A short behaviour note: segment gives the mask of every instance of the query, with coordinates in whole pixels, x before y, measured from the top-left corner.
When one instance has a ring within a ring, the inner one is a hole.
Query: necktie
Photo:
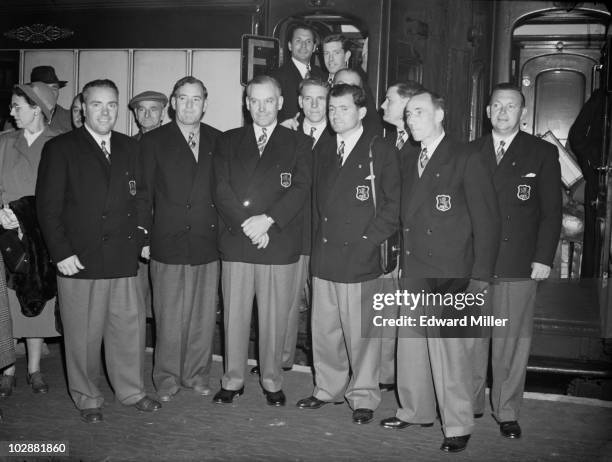
[[[310,130],[309,136],[313,139],[313,141],[315,140],[315,136],[314,135],[316,131],[316,128],[315,127],[311,127]]]
[[[406,135],[406,131],[404,130],[398,130],[396,144],[397,149],[400,150],[401,150],[405,143],[404,135],[405,136]]]
[[[257,144],[260,155],[261,156],[263,152],[267,142],[268,137],[267,136],[267,130],[264,126],[262,129],[262,133],[258,139],[257,140]]]
[[[429,160],[427,149],[425,146],[421,151],[419,156],[419,160],[420,174],[421,175],[425,168]]]
[[[101,147],[102,151],[106,158],[109,164],[111,162],[110,153],[107,149],[106,146],[106,141],[104,140],[102,141],[101,142]]]
[[[196,136],[195,132],[190,132],[188,136],[188,143],[189,147],[193,150],[195,150],[197,142],[196,141]]]
[[[338,161],[339,166],[342,167],[343,161],[344,152],[345,142],[343,141],[341,141],[337,151]]]
[[[333,85],[334,75],[330,74],[329,74],[327,83],[328,83],[329,86],[332,86]]]
[[[311,75],[311,65],[309,64],[307,64],[307,68],[306,72],[304,76],[304,79],[309,79]]]
[[[504,150],[505,142],[503,140],[499,142],[499,146],[496,152],[496,159],[498,165],[501,161],[505,153],[505,148]]]

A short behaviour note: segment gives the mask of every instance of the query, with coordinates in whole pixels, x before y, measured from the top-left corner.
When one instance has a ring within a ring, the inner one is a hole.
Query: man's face
[[[202,86],[196,83],[186,83],[177,90],[175,94],[171,99],[171,104],[176,114],[176,120],[183,125],[194,125],[199,123],[207,107],[207,102],[204,97]]]
[[[55,98],[55,99],[56,104],[59,97],[59,94],[60,88],[59,84],[55,83],[46,83],[47,86],[51,89],[53,93]]]
[[[487,114],[491,122],[494,131],[502,135],[511,134],[518,130],[521,118],[525,114],[526,110],[522,105],[522,99],[519,92],[512,90],[496,90],[491,97],[491,100],[486,109]]]
[[[388,123],[399,127],[403,127],[403,123],[404,111],[409,98],[405,98],[399,95],[396,87],[391,87],[387,90],[385,99],[382,104],[381,107],[383,111],[383,119]]]
[[[362,83],[361,78],[357,72],[347,69],[343,69],[339,71],[334,75],[333,85],[344,84],[353,85],[361,87]]]
[[[164,107],[160,101],[141,101],[137,103],[135,112],[137,121],[139,126],[144,133],[160,126],[163,115],[163,111]]]
[[[250,86],[246,98],[246,105],[254,122],[261,127],[266,127],[272,124],[276,121],[278,112],[282,107],[283,99],[278,90],[272,83],[264,83],[262,84],[254,84]]]
[[[82,107],[85,118],[85,122],[90,129],[99,135],[106,135],[112,130],[116,122],[118,111],[118,94],[114,89],[106,87],[91,87],[83,94],[84,100]]]
[[[75,128],[80,128],[83,124],[83,119],[82,106],[78,94],[73,100],[71,108],[71,114],[72,122]]]
[[[298,98],[299,105],[303,110],[306,119],[313,124],[319,124],[326,116],[326,102],[328,90],[320,85],[305,85],[303,88],[301,93]]]
[[[314,37],[311,30],[298,28],[294,31],[292,39],[288,44],[289,51],[290,51],[293,58],[305,64],[309,63],[315,47]]]
[[[342,47],[342,43],[338,41],[338,42],[323,43],[323,55],[325,64],[328,71],[333,74],[346,67],[347,67],[347,63],[350,56],[350,51],[345,52]]]
[[[417,141],[431,141],[437,137],[440,133],[442,128],[441,124],[445,113],[440,109],[435,107],[429,94],[421,94],[411,97],[406,106],[406,120],[412,136]]]
[[[330,97],[329,104],[329,120],[334,131],[339,134],[344,134],[358,128],[366,112],[366,108],[360,108],[354,103],[352,95],[349,94],[335,97],[334,96]]]

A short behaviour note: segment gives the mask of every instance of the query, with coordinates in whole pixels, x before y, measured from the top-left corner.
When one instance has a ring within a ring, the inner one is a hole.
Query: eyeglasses
[[[14,104],[9,104],[8,109],[9,107],[9,112],[15,109],[15,111],[17,111],[21,108],[26,107],[31,107],[28,105],[20,105],[13,103]]]

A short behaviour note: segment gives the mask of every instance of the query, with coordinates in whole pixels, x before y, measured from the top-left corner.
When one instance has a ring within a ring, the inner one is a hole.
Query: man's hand
[[[0,223],[4,229],[14,229],[19,227],[19,223],[17,218],[12,210],[8,207],[0,208]]]
[[[80,261],[76,255],[73,255],[61,261],[56,265],[61,274],[68,276],[71,276],[78,273],[81,270],[85,268]]]
[[[299,111],[293,118],[287,119],[280,123],[281,126],[297,131],[299,127],[299,124],[298,120],[300,115]]]
[[[252,243],[257,246],[257,249],[262,249],[266,248],[269,242],[269,234],[265,233],[257,239],[253,240]]]
[[[142,249],[141,253],[141,257],[146,260],[149,260],[150,258],[150,246],[143,246]]]
[[[250,238],[253,242],[259,239],[263,235],[267,233],[269,229],[273,222],[268,216],[264,214],[260,214],[249,218],[242,223],[242,229],[245,235]]]
[[[532,270],[531,275],[531,279],[538,281],[547,279],[550,275],[551,271],[551,267],[547,265],[536,262],[532,262],[531,266]]]
[[[470,293],[475,295],[479,293],[487,294],[489,285],[489,282],[475,279],[470,279],[469,283],[465,291],[466,293]]]

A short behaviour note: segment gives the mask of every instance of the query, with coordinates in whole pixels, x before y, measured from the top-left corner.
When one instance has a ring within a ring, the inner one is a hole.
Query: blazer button
[[[245,207],[248,207],[250,205],[250,201],[249,200],[245,200],[243,203],[244,208]]]
[[[344,246],[348,246],[348,242],[344,242],[343,245]]]
[[[433,234],[432,233],[432,230],[431,229],[427,229],[426,233],[429,235]]]
[[[132,215],[129,211],[127,215],[129,217],[131,217]]]
[[[405,253],[406,255],[410,255],[411,253],[408,249]]]
[[[323,221],[327,222],[328,220],[328,218],[327,217],[323,217]]]
[[[215,208],[215,205],[212,203],[210,204],[211,208]]]
[[[189,230],[191,229],[191,225],[186,225],[186,229]]]
[[[327,239],[326,238],[322,238],[322,242],[325,243],[327,243]]]
[[[215,229],[215,225],[213,223],[211,226],[211,229]]]
[[[509,221],[511,220],[511,216],[509,215],[505,218]]]
[[[429,250],[427,255],[430,257],[432,256],[432,252],[430,251]]]
[[[191,204],[189,203],[187,203],[186,206],[187,209],[191,209]]]
[[[131,240],[132,239],[132,235],[130,235],[132,234],[128,235],[128,240]]]
[[[508,242],[509,240],[509,238],[508,237],[504,237],[503,240],[504,242]]]
[[[406,232],[410,232],[410,228],[408,227],[403,230]]]
[[[105,215],[104,213],[101,217],[102,219],[106,219],[107,217],[106,213]]]

